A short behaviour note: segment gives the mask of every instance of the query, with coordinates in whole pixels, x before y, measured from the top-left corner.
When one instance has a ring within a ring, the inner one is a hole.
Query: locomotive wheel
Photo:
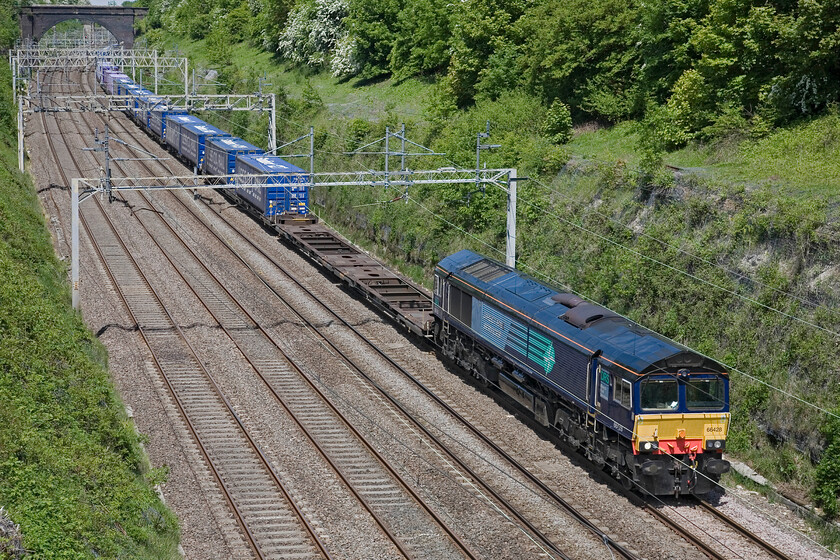
[[[632,490],[634,485],[632,475],[627,468],[622,468],[618,474],[618,478],[622,487],[623,488],[628,491]]]

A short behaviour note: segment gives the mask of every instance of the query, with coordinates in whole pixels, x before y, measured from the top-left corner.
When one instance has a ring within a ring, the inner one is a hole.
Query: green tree
[[[404,6],[404,0],[353,0],[350,4],[349,14],[345,20],[348,31],[355,43],[356,51],[356,60],[359,67],[359,76],[366,78],[373,78],[386,74],[390,71],[389,59],[393,45],[396,39],[399,15]]]
[[[448,71],[449,83],[457,105],[464,106],[473,102],[476,92],[476,85],[492,56],[503,46],[513,44],[514,24],[523,14],[527,5],[526,0],[466,0],[457,4],[452,22],[453,35],[452,42],[452,58]]]
[[[518,35],[524,40],[521,62],[522,73],[529,88],[547,100],[562,99],[580,116],[587,116],[615,121],[641,111],[641,101],[634,86],[634,72],[639,64],[633,31],[637,24],[635,3],[622,0],[607,0],[593,4],[585,0],[548,0],[529,9],[516,26]]]
[[[0,30],[0,48],[5,49],[12,47],[19,34],[19,30],[16,16],[16,8],[19,3],[15,0],[0,0]]]
[[[451,39],[451,12],[450,3],[445,0],[407,0],[404,7],[397,17],[396,32],[389,58],[389,69],[394,76],[401,79],[415,75],[431,73],[445,69],[450,59],[449,46]]]
[[[840,100],[840,58],[836,55],[840,49],[840,3],[836,0],[799,0],[793,13],[783,20],[778,39],[778,58],[784,66],[785,72],[770,81],[777,93],[770,95],[768,101],[781,109],[783,114],[791,112],[795,115],[816,113],[830,104]]]
[[[757,107],[762,86],[773,76],[778,75],[781,69],[775,53],[779,35],[779,25],[775,6],[750,0],[713,0],[707,16],[693,34],[691,41],[699,56],[693,66],[708,85],[718,104],[734,103],[743,108],[752,111]]]
[[[252,37],[260,43],[268,51],[276,51],[278,39],[283,32],[288,16],[295,4],[295,0],[249,0],[249,4],[254,17],[251,30]]]
[[[709,0],[661,0],[656,2],[647,2],[640,4],[638,15],[639,24],[636,31],[637,41],[641,64],[636,73],[638,83],[645,93],[660,103],[666,100],[675,84],[685,71],[691,69],[698,55],[691,41],[700,21],[708,14]]]

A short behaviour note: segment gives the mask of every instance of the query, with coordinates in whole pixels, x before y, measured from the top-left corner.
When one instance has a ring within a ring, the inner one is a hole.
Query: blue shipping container
[[[133,116],[135,120],[142,123],[147,126],[148,115],[144,100],[149,96],[154,94],[144,88],[140,88],[132,93],[133,99]]]
[[[137,101],[139,114],[138,120],[142,121],[143,125],[150,129],[151,128],[150,117],[150,110],[166,107],[164,98],[153,94],[147,94],[149,95],[139,97]]]
[[[117,85],[115,82],[121,79],[129,79],[127,75],[117,72],[105,72],[105,88],[108,93],[112,95],[117,95],[116,89]]]
[[[197,124],[205,122],[194,116],[186,114],[170,114],[165,117],[166,134],[165,135],[166,144],[172,147],[175,152],[181,154],[181,137],[180,132],[182,124]]]
[[[271,216],[288,213],[295,214],[308,214],[308,173],[274,155],[237,155],[236,160],[236,193],[254,206],[265,216]]]
[[[174,115],[187,115],[186,111],[182,109],[177,109],[169,108],[164,101],[149,106],[149,127],[158,137],[162,143],[166,141],[167,137],[167,118]]]
[[[102,83],[104,80],[104,71],[119,71],[118,67],[109,63],[101,62],[97,64],[96,71],[96,78],[99,83]]]
[[[180,149],[179,153],[199,169],[203,167],[205,148],[207,139],[215,137],[229,137],[230,134],[205,122],[202,121],[198,123],[182,123],[180,129]]]
[[[205,157],[203,167],[204,173],[210,175],[231,175],[235,173],[236,167],[236,156],[242,154],[262,154],[263,150],[239,138],[233,137],[215,137],[207,139],[205,150]],[[228,183],[233,183],[234,179],[232,177],[227,180]]]
[[[130,78],[126,76],[127,77],[113,77],[113,95],[130,95],[128,90],[129,86],[137,85]]]

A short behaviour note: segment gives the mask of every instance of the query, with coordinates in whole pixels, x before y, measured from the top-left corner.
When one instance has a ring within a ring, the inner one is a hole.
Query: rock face
[[[20,531],[20,527],[11,520],[6,514],[4,508],[0,507],[0,556],[16,559],[23,558],[26,552],[22,545],[22,537]]]
[[[764,477],[760,475],[746,464],[736,461],[730,460],[731,468],[743,476],[762,486],[768,486],[768,480]]]

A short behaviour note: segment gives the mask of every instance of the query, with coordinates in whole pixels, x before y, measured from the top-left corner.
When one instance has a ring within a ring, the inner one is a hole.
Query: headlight
[[[647,452],[651,452],[657,450],[657,446],[656,442],[646,441],[641,443],[640,447],[642,451]]]
[[[706,445],[707,450],[723,450],[725,446],[725,440],[707,440]]]

